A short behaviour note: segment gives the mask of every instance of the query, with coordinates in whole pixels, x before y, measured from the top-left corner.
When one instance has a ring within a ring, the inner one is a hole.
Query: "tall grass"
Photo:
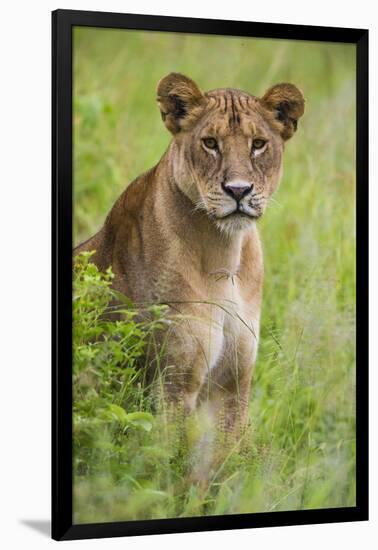
[[[250,426],[242,452],[231,454],[205,495],[181,482],[186,466],[182,420],[167,428],[151,403],[138,392],[138,379],[120,396],[128,375],[106,371],[108,362],[99,363],[95,369],[99,378],[110,375],[106,392],[101,382],[98,396],[102,405],[87,402],[91,384],[76,394],[76,412],[91,434],[87,440],[78,438],[76,444],[74,521],[84,522],[350,506],[355,504],[355,52],[352,45],[123,31],[86,28],[74,31],[74,231],[76,244],[98,230],[114,201],[133,178],[157,163],[171,139],[162,124],[155,100],[156,82],[169,71],[179,71],[193,78],[205,90],[224,86],[240,88],[260,96],[271,84],[290,80],[302,89],[306,98],[306,112],[293,139],[287,144],[282,183],[260,225],[265,257],[265,280],[261,337],[250,405]],[[125,415],[140,412],[148,415],[131,425],[117,408],[103,412],[109,404],[121,406]],[[93,370],[93,359],[89,357],[82,362],[83,372]],[[141,343],[148,327],[137,327]],[[80,380],[92,380],[87,372]],[[88,339],[81,342],[87,349]]]

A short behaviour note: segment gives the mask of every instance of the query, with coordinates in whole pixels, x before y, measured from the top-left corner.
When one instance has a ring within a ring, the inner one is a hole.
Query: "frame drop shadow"
[[[22,519],[21,518],[20,523],[27,526],[44,535],[45,536],[50,537],[51,535],[51,521],[46,519],[36,520],[38,519]]]

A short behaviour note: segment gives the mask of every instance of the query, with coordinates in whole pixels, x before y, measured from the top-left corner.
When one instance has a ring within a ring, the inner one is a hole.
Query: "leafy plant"
[[[145,394],[143,383],[143,371],[138,363],[154,333],[162,328],[162,322],[165,306],[155,306],[146,308],[147,320],[141,320],[141,313],[126,298],[123,304],[119,305],[120,295],[111,288],[113,275],[110,268],[103,275],[90,260],[92,253],[82,253],[75,258],[74,268],[73,325],[73,346],[74,356],[73,365],[75,466],[78,473],[85,471],[95,472],[97,463],[101,468],[106,460],[112,460],[120,449],[139,432],[150,432],[153,426],[153,414],[146,409],[145,401],[149,399]],[[100,432],[102,440],[107,440],[108,444],[103,447],[98,437]]]

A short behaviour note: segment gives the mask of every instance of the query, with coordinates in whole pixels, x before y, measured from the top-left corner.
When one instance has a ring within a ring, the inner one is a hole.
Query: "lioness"
[[[131,183],[115,203],[100,231],[77,248],[76,252],[95,250],[93,261],[101,271],[111,265],[115,276],[113,286],[136,302],[156,302],[168,304],[181,320],[175,324],[167,344],[167,362],[171,373],[166,386],[166,397],[174,401],[181,400],[188,413],[205,401],[211,417],[228,433],[239,434],[246,422],[252,372],[257,353],[263,280],[263,258],[256,222],[262,215],[281,178],[284,143],[297,130],[297,121],[304,113],[304,98],[298,88],[288,83],[275,85],[260,98],[236,89],[217,89],[204,94],[193,81],[184,75],[171,73],[160,81],[157,88],[157,99],[163,121],[174,137],[167,150],[157,165]]]

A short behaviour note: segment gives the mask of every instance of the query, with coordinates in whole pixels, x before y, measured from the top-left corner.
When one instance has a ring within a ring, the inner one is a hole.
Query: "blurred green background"
[[[111,205],[131,180],[159,161],[171,138],[162,123],[156,103],[156,85],[160,78],[172,71],[188,74],[204,90],[222,87],[240,88],[258,96],[273,84],[284,81],[292,82],[301,88],[306,98],[306,111],[296,134],[286,146],[282,184],[260,224],[265,258],[265,280],[261,340],[250,405],[252,449],[248,459],[241,460],[231,477],[214,492],[212,504],[202,508],[188,505],[194,493],[189,492],[181,507],[148,504],[142,500],[137,490],[115,482],[105,465],[93,475],[77,475],[75,482],[75,518],[79,522],[167,516],[184,515],[348,506],[355,505],[355,49],[354,45],[86,28],[74,28],[74,225],[75,245],[89,237],[100,228]],[[158,492],[161,488],[157,478],[147,480]]]

